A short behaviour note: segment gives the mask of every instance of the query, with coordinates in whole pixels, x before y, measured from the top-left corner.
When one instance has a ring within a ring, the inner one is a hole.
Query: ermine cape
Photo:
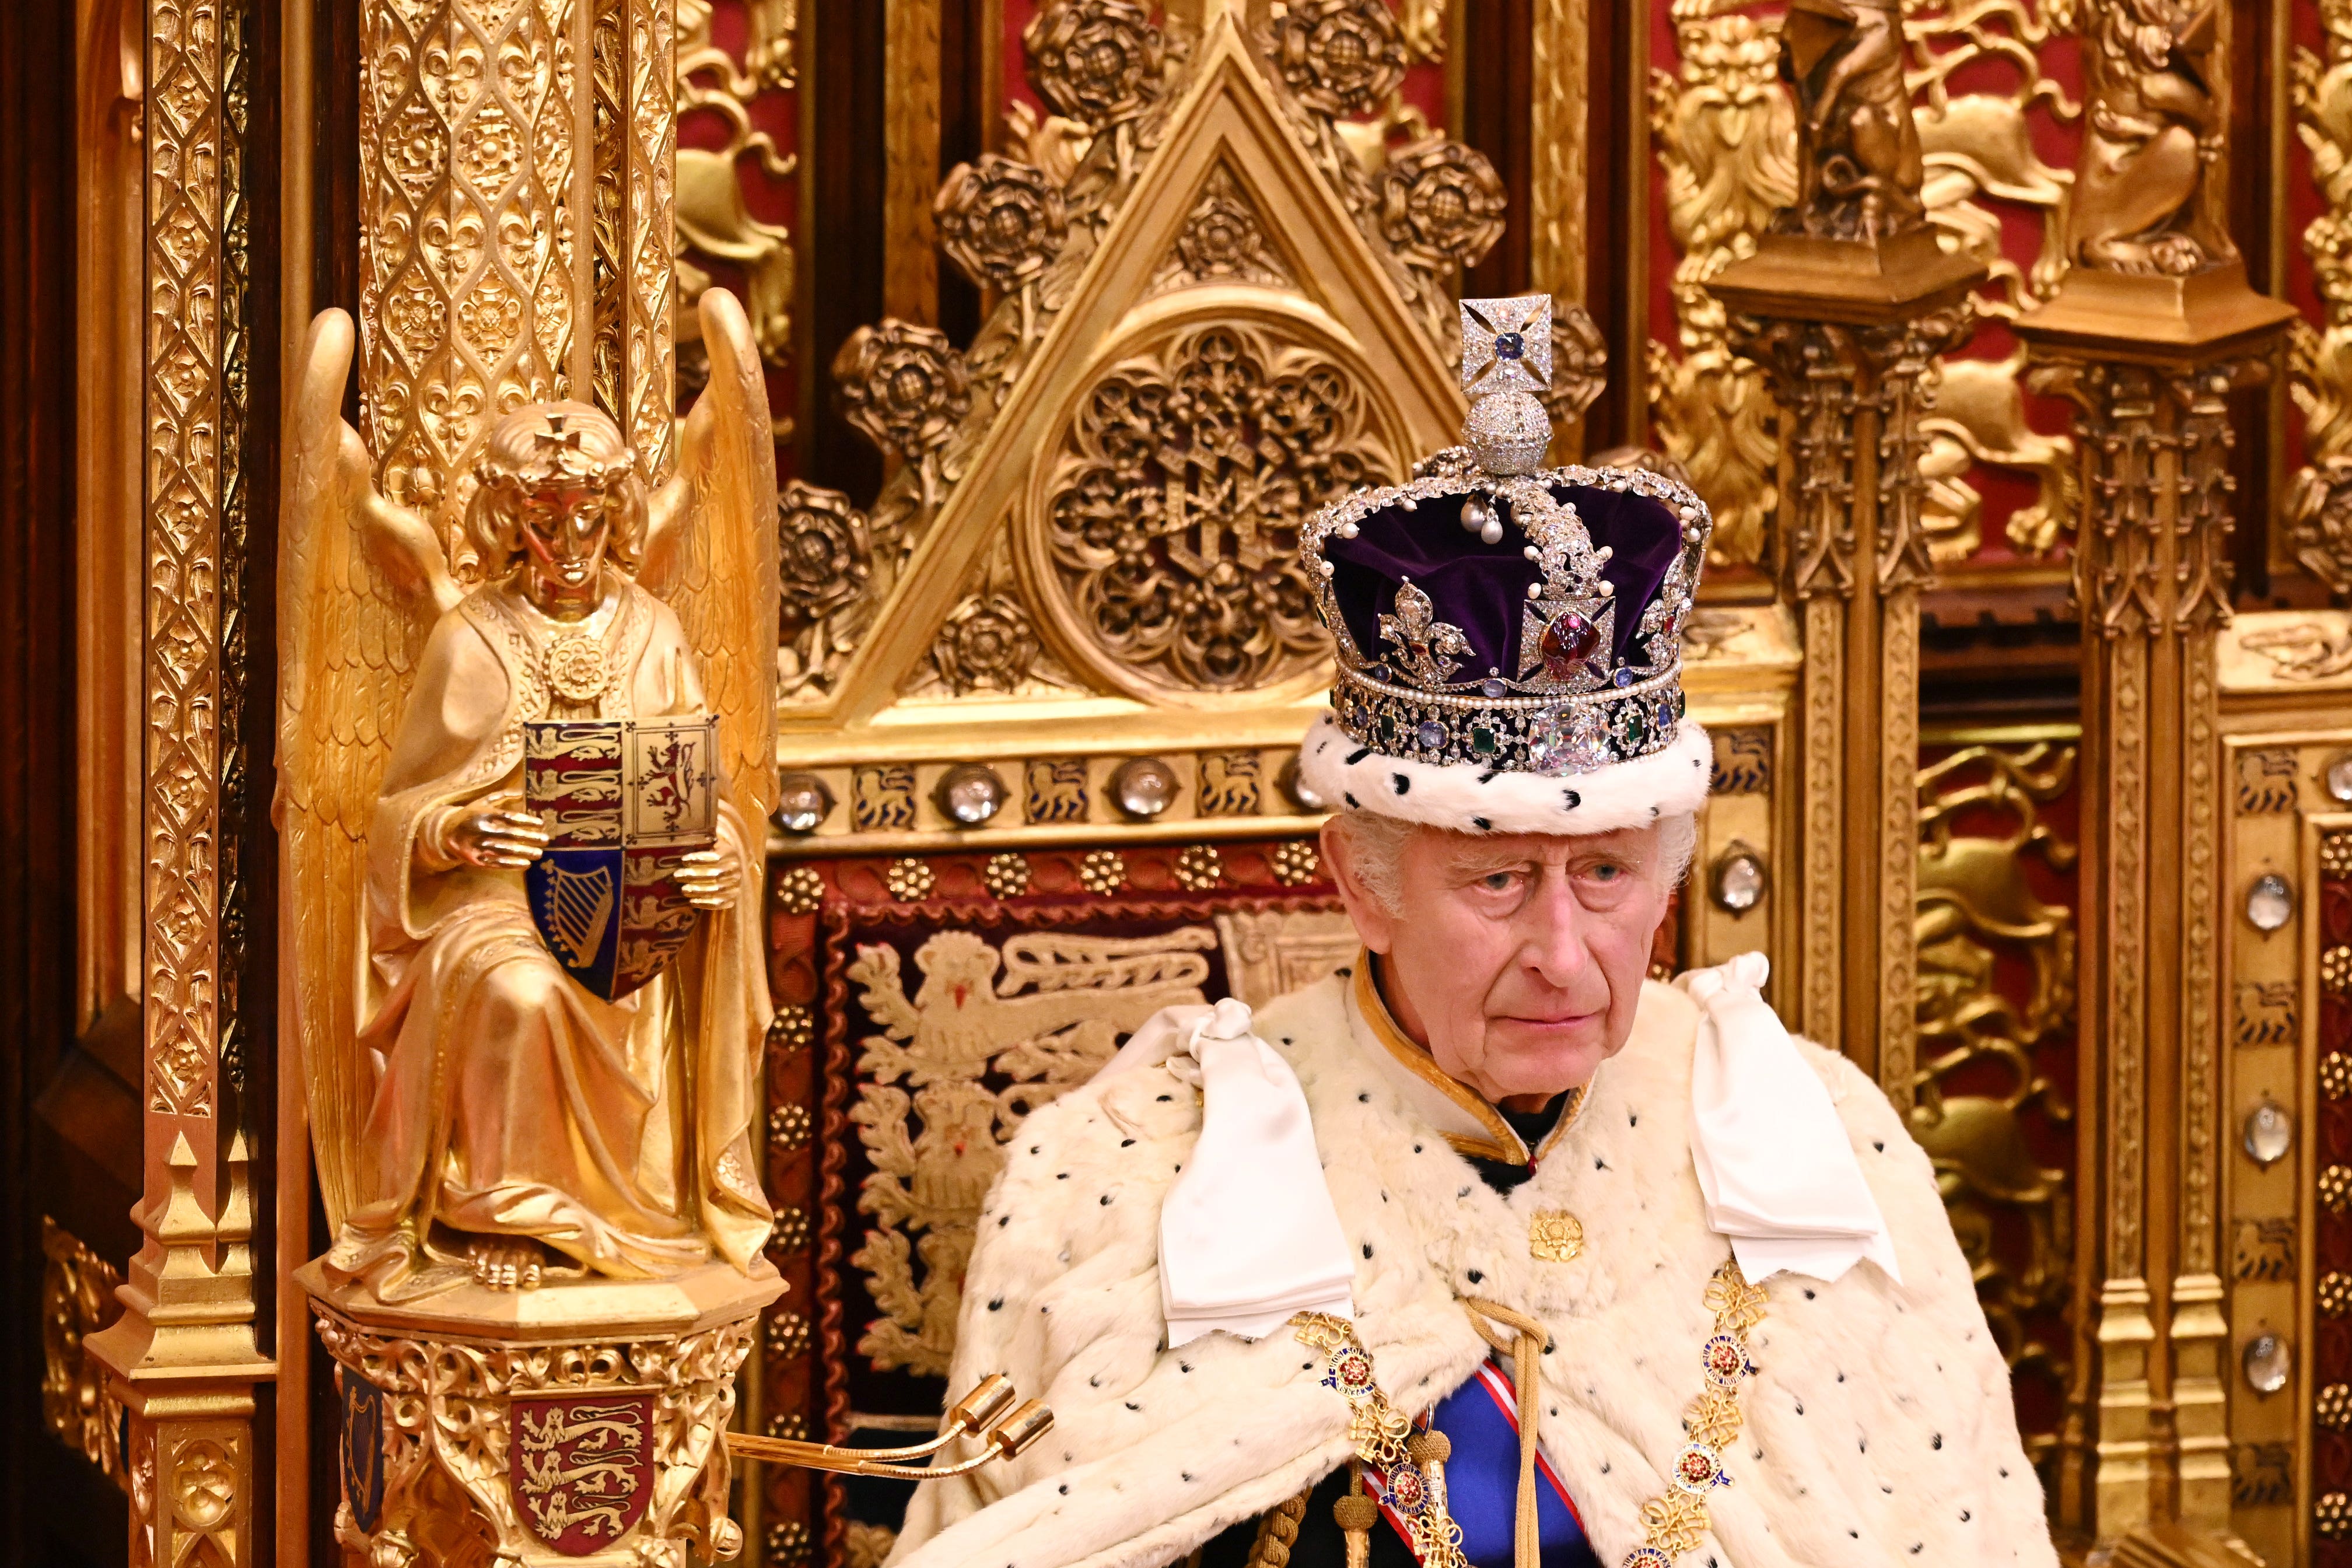
[[[1489,1352],[1460,1299],[1480,1297],[1540,1318],[1552,1340],[1540,1359],[1540,1440],[1605,1564],[1644,1544],[1643,1506],[1668,1494],[1685,1409],[1706,1384],[1700,1350],[1716,1328],[1706,1287],[1730,1249],[1708,1226],[1690,1147],[1693,1057],[1700,1008],[1675,988],[1646,984],[1628,1046],[1601,1068],[1570,1124],[1546,1142],[1536,1174],[1505,1195],[1489,1187],[1424,1114],[1342,974],[1259,1009],[1254,1031],[1292,1066],[1307,1098],[1330,1194],[1355,1255],[1355,1324],[1387,1394],[1405,1411],[1423,1412],[1473,1375]],[[1221,1332],[1168,1351],[1158,1270],[1160,1208],[1193,1150],[1202,1118],[1198,1093],[1170,1066],[1150,1066],[1077,1089],[1027,1119],[984,1210],[964,1289],[951,1389],[1000,1371],[1054,1409],[1055,1428],[1020,1458],[918,1489],[890,1568],[1160,1568],[1224,1529],[1294,1497],[1351,1457],[1348,1402],[1322,1379],[1326,1361],[1284,1328],[1251,1342]],[[1825,1085],[1895,1243],[1900,1284],[1874,1263],[1856,1264],[1833,1283],[1786,1272],[1766,1279],[1764,1317],[1745,1336],[1755,1370],[1738,1394],[1744,1426],[1722,1462],[1733,1481],[1708,1495],[1709,1532],[1676,1563],[1710,1568],[1885,1568],[1895,1563],[2054,1565],[2038,1481],[2021,1448],[2003,1359],[1989,1331],[1926,1158],[1880,1090],[1834,1052],[1798,1046]],[[1566,1263],[1535,1258],[1529,1230],[1541,1210],[1574,1215],[1585,1245]]]

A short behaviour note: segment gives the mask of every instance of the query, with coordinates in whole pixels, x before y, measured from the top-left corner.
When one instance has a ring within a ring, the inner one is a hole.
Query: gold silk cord
[[[1536,1483],[1540,1395],[1538,1358],[1550,1335],[1540,1321],[1492,1301],[1465,1298],[1464,1305],[1470,1310],[1474,1325],[1495,1351],[1511,1355],[1515,1401],[1517,1406],[1520,1457],[1515,1541],[1515,1568],[1540,1568],[1540,1546]],[[1497,1325],[1514,1331],[1507,1338]]]

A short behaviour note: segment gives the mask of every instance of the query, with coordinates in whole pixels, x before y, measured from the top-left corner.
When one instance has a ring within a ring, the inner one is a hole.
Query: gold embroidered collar
[[[1587,1098],[1584,1086],[1570,1090],[1557,1121],[1533,1152],[1493,1104],[1439,1068],[1427,1050],[1404,1032],[1386,1005],[1376,980],[1373,953],[1360,948],[1349,994],[1353,1013],[1380,1051],[1377,1060],[1391,1063],[1425,1092],[1410,1096],[1456,1152],[1469,1157],[1512,1164],[1529,1164],[1546,1156],[1575,1121]]]

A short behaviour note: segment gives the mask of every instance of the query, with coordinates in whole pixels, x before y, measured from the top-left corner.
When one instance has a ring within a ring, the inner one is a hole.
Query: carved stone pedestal
[[[1918,591],[1933,578],[1921,517],[1918,423],[1930,403],[1924,378],[1934,355],[1965,338],[1973,317],[1969,294],[1984,272],[1969,257],[1946,254],[1925,226],[1877,240],[1850,240],[1774,233],[1710,285],[1729,312],[1733,345],[1767,369],[1780,413],[1781,542],[1776,561],[1783,595],[1799,611],[1804,657],[1800,710],[1799,973],[1781,981],[1780,1003],[1811,1038],[1832,1042],[1871,1073],[1898,1105],[1909,1105],[1915,1068]]]
[[[759,1312],[783,1287],[771,1268],[750,1279],[719,1263],[667,1281],[595,1280],[500,1293],[468,1286],[415,1302],[387,1306],[362,1287],[333,1284],[315,1260],[295,1277],[310,1297],[320,1335],[334,1362],[342,1417],[337,1540],[370,1568],[481,1568],[562,1564],[568,1568],[674,1568],[737,1555],[743,1533],[729,1515],[729,1462],[723,1436],[734,1406],[734,1374],[755,1340]]]

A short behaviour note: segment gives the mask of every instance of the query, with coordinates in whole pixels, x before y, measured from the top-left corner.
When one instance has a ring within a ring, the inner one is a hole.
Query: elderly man
[[[1466,441],[1404,486],[1349,497],[1315,519],[1303,545],[1341,671],[1334,706],[1304,742],[1304,778],[1339,806],[1323,846],[1365,951],[1332,978],[1262,1007],[1173,1008],[1145,1026],[1096,1080],[1029,1118],[983,1213],[964,1291],[953,1386],[1001,1370],[1054,1406],[1056,1428],[1020,1459],[918,1489],[895,1568],[1123,1568],[1424,1564],[1428,1568],[1884,1568],[1892,1563],[2053,1564],[2038,1483],[2020,1447],[2005,1373],[1924,1156],[1876,1087],[1833,1052],[1791,1039],[1759,996],[1760,956],[1660,984],[1644,981],[1652,941],[1689,860],[1709,772],[1706,738],[1681,714],[1678,644],[1706,542],[1706,510],[1681,487],[1645,472],[1538,471],[1548,309],[1537,300],[1465,303]]]

